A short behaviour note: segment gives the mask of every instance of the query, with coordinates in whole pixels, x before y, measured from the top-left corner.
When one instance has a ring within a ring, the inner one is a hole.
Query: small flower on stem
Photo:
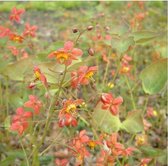
[[[146,164],[150,164],[148,163],[153,159],[149,158],[145,158],[141,159],[141,161],[140,166],[149,166]]]
[[[9,36],[10,32],[11,33],[10,29],[2,26],[0,26],[0,38],[6,37]]]
[[[24,39],[23,36],[12,33],[9,34],[9,39],[12,41],[19,42],[17,43],[22,43]]]
[[[123,102],[123,98],[121,97],[114,98],[112,94],[110,93],[103,93],[101,97],[101,102],[103,103],[102,108],[103,109],[108,110],[106,109],[110,110],[110,111],[113,115],[117,115],[119,111],[119,107]]]
[[[67,65],[67,66],[71,64],[73,60],[77,60],[78,55],[79,56],[82,56],[83,53],[81,49],[77,48],[74,48],[74,43],[70,41],[69,41],[65,43],[63,48],[58,49],[58,50],[53,52],[48,55],[49,58],[56,58],[56,59],[58,63]]]
[[[74,89],[75,88],[79,85],[85,85],[89,84],[89,80],[92,79],[92,78],[94,74],[98,69],[97,66],[87,67],[89,66],[81,66],[78,70],[77,72],[72,72],[71,75],[72,79],[71,81],[71,85]]]
[[[33,109],[35,114],[38,115],[40,112],[40,110],[42,106],[42,102],[38,100],[39,99],[35,96],[31,95],[29,97],[29,101],[25,102],[24,105],[25,107],[32,108]]]
[[[58,123],[60,127],[69,126],[73,126],[73,127],[77,126],[77,106],[78,106],[84,101],[80,99],[77,100],[66,100],[63,105],[63,107],[60,111],[58,116],[59,118],[59,119]]]
[[[14,7],[11,12],[10,17],[9,17],[11,21],[17,21],[15,22],[20,23],[20,19],[21,15],[26,11],[23,9],[18,9],[15,7]]]
[[[46,78],[44,74],[43,74],[38,66],[35,66],[34,68],[34,72],[35,80],[34,81],[40,80],[45,87],[48,87],[47,79]]]
[[[9,128],[13,131],[17,131],[19,135],[22,135],[25,130],[27,129],[29,124],[27,120],[28,119],[32,117],[32,112],[26,112],[22,107],[18,107],[20,108],[17,108],[16,113],[17,114],[13,116],[12,121],[11,128]]]
[[[14,56],[18,56],[19,54],[19,50],[14,46],[8,46],[8,48]]]
[[[37,26],[32,26],[28,23],[26,23],[24,33],[23,31],[23,36],[26,36],[24,37],[29,36],[34,37],[37,35],[35,34],[37,29],[38,29]]]

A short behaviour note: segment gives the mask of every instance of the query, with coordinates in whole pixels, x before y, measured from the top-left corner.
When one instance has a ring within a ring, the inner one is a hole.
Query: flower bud
[[[89,31],[91,31],[93,28],[93,26],[88,26],[87,29]]]
[[[28,86],[29,89],[33,89],[35,87],[35,83],[33,82],[31,82]]]
[[[88,51],[89,55],[92,56],[93,56],[95,52],[93,48],[89,48]]]
[[[78,29],[76,28],[74,28],[72,29],[73,33],[77,33],[78,31]]]

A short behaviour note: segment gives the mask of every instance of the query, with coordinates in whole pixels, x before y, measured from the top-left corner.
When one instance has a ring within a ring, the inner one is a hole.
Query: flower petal
[[[68,41],[64,44],[64,49],[69,51],[69,50],[73,49],[74,44],[72,43],[74,42]]]

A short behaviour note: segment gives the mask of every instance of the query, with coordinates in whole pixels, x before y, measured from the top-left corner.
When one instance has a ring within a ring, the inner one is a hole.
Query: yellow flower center
[[[12,40],[18,42],[22,42],[23,38],[23,37],[15,35],[15,36],[12,37]]]
[[[94,149],[96,145],[97,144],[93,141],[89,141],[88,145],[89,145],[91,149]]]
[[[153,114],[155,116],[155,118],[158,114],[154,109]]]
[[[129,67],[123,67],[122,70],[122,72],[127,73],[129,71]]]
[[[59,52],[56,54],[56,58],[62,63],[66,61],[67,59],[68,61],[69,54],[64,52]]]
[[[40,75],[42,75],[37,71],[35,71],[35,75],[36,79],[40,79]]]
[[[94,74],[91,70],[90,72],[88,72],[85,76],[85,78],[89,78],[88,79],[92,77]]]
[[[146,142],[146,137],[143,135],[139,136],[136,138],[136,145],[144,145]]]
[[[67,107],[66,112],[69,113],[74,113],[76,109],[76,105],[75,104],[71,104]]]
[[[107,85],[108,87],[112,89],[114,86],[114,84],[109,82]]]
[[[115,59],[116,58],[116,54],[114,53],[111,54],[112,59]]]

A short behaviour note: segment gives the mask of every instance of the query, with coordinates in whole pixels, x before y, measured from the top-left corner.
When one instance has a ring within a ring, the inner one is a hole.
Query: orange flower
[[[29,101],[25,102],[24,105],[25,107],[32,108],[33,109],[35,114],[39,114],[40,112],[40,110],[42,106],[41,100],[40,102],[37,97],[32,95],[29,96]]]
[[[17,42],[22,43],[24,39],[21,35],[16,35],[18,34],[11,33],[9,36],[10,40],[13,41]]]
[[[17,21],[15,22],[20,23],[20,16],[26,11],[23,9],[16,9],[16,7],[14,7],[11,12],[10,17],[11,22],[12,21]]]
[[[38,30],[37,26],[30,26],[30,24],[28,23],[26,23],[24,33],[23,31],[23,36],[29,36],[34,37],[37,35],[35,35],[37,28]]]
[[[71,100],[66,100],[63,105],[63,108],[61,109],[58,118],[59,116],[59,121],[58,123],[60,127],[69,126],[77,126],[77,119],[76,115],[77,107],[78,106],[84,101],[80,99],[74,100],[69,99]]]
[[[15,114],[12,119],[12,123],[10,129],[13,131],[17,131],[19,135],[22,135],[24,131],[28,128],[29,123],[28,123],[27,119],[32,117],[32,112],[26,112],[22,107],[18,107],[20,108],[17,108],[16,112],[16,116]]]
[[[78,70],[77,72],[72,72],[71,75],[72,78],[71,83],[72,87],[75,88],[79,85],[85,85],[89,84],[89,81],[97,70],[98,70],[97,66],[87,67],[89,66],[81,66]]]
[[[19,50],[14,46],[8,46],[8,48],[14,56],[18,56],[19,54]]]
[[[77,57],[82,55],[83,54],[82,50],[78,49],[79,48],[74,48],[74,46],[73,42],[69,41],[64,44],[64,48],[61,48],[56,51],[53,52],[48,55],[49,58],[57,58],[55,59],[59,62],[58,63],[67,65],[67,66],[71,64],[73,60],[77,60]]]
[[[46,87],[48,87],[47,80],[44,74],[43,74],[38,66],[35,66],[34,69],[34,73],[36,80],[40,80],[44,85]]]
[[[106,109],[110,110],[110,111],[113,115],[117,115],[119,111],[119,107],[123,102],[123,98],[121,97],[114,98],[112,94],[110,93],[103,93],[101,97],[101,102],[103,103],[102,108],[103,109],[108,110]]]

